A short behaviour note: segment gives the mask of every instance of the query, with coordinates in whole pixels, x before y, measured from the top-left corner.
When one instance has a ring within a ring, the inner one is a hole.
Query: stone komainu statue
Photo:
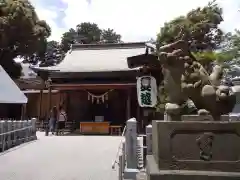
[[[235,104],[235,95],[231,92],[231,88],[227,86],[221,86],[220,81],[222,77],[223,71],[221,66],[216,65],[213,69],[211,74],[209,75],[202,65],[196,60],[189,50],[188,42],[180,40],[173,43],[160,47],[158,57],[160,61],[164,78],[164,86],[166,91],[168,95],[169,101],[165,107],[166,112],[172,120],[180,120],[180,116],[184,114],[194,113],[202,115],[203,114],[211,114],[215,120],[218,120],[222,114],[230,113]]]

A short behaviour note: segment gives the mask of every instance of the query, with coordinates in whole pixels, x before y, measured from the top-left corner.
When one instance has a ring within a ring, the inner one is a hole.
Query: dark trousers
[[[56,123],[57,123],[55,119],[50,119],[49,123],[49,127],[51,132],[52,132],[53,134],[56,129]]]

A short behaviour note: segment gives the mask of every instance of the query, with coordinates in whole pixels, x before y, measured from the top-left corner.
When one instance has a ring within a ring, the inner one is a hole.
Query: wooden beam
[[[128,83],[124,84],[118,83],[120,84],[54,84],[50,86],[53,88],[59,90],[75,90],[92,89],[130,89],[128,88],[136,86],[136,83]]]
[[[48,94],[48,90],[42,90],[44,89],[38,90],[34,90],[36,89],[32,90],[22,90],[23,93],[28,95],[29,94],[40,94],[42,92],[44,94]],[[52,94],[60,92],[57,90],[52,90]]]

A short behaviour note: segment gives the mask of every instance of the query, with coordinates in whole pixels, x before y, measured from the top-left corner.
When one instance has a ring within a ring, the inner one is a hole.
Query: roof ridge
[[[146,42],[129,42],[127,43],[115,43],[99,44],[72,44],[72,45],[71,49],[73,50],[78,49],[89,50],[108,49],[124,49],[139,48],[144,47],[146,46]]]

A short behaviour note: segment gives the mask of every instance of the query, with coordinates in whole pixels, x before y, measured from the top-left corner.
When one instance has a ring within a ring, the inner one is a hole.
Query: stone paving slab
[[[43,133],[38,133],[38,141],[22,146],[3,154],[0,154],[0,179],[3,180],[117,180],[118,178],[117,165],[116,170],[112,170],[112,164],[115,159],[120,141],[121,141],[121,137],[102,136],[51,136],[45,137]]]

